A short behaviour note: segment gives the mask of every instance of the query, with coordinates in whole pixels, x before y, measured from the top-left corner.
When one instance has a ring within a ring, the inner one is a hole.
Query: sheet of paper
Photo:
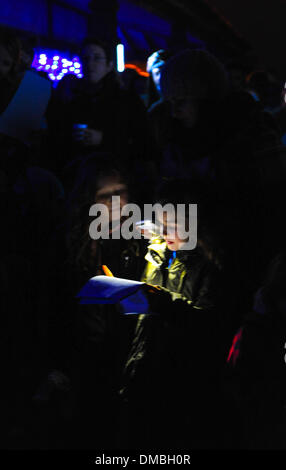
[[[27,71],[14,96],[7,108],[0,116],[0,133],[16,138],[24,142],[28,142],[30,133],[41,128],[43,119],[51,93],[51,85],[49,81],[35,73],[30,71]]]
[[[95,276],[88,281],[79,292],[76,296],[81,299],[80,304],[101,303],[116,303],[139,290],[144,283],[137,281],[124,279],[115,277],[101,276]]]
[[[121,313],[126,314],[146,314],[151,313],[149,303],[147,298],[145,294],[142,290],[141,287],[139,290],[127,297],[120,301],[120,307]]]

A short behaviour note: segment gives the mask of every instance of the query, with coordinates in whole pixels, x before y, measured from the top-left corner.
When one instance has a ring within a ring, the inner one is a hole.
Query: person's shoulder
[[[55,94],[61,96],[65,96],[76,93],[76,92],[80,91],[83,87],[82,88],[83,83],[82,80],[71,74],[68,74],[63,77],[59,82],[56,88],[55,89]]]
[[[56,195],[61,198],[64,198],[64,189],[60,180],[50,171],[41,167],[36,166],[32,166],[27,168],[27,177],[30,182],[35,189],[39,189],[40,192],[45,190],[49,187],[50,192]]]
[[[235,112],[240,111],[244,113],[248,112],[262,112],[262,108],[261,103],[255,100],[251,94],[247,91],[242,90],[242,91],[231,92],[224,100],[222,109],[226,108],[230,109]]]
[[[157,101],[150,106],[148,110],[148,114],[151,116],[157,115],[164,114],[169,110],[169,106],[167,102],[162,98],[161,99]]]
[[[119,87],[117,91],[117,96],[118,100],[122,102],[125,108],[135,108],[137,112],[138,111],[140,112],[141,111],[146,112],[146,108],[144,103],[141,97],[134,91],[126,89],[122,87]]]

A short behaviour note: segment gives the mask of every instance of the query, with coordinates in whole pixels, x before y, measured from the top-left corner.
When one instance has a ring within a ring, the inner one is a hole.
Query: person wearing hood
[[[160,173],[162,177],[187,177],[194,181],[212,182],[219,188],[224,188],[232,198],[233,210],[237,210],[240,227],[246,227],[247,235],[240,230],[237,246],[239,258],[250,275],[242,281],[250,286],[246,288],[252,296],[259,283],[258,274],[270,261],[272,245],[278,244],[279,230],[272,230],[278,226],[285,185],[285,170],[279,136],[275,131],[275,126],[269,126],[269,116],[264,113],[259,102],[255,101],[249,93],[242,91],[230,92],[228,75],[220,61],[207,51],[198,49],[191,50],[187,49],[170,58],[162,68],[160,81],[163,103],[155,105],[149,114],[158,150],[160,165]],[[266,254],[265,258],[261,256],[262,251]]]
[[[259,172],[255,160],[256,154],[263,149],[271,148],[279,142],[273,128],[269,128],[268,121],[263,114],[260,105],[246,92],[231,92],[228,75],[222,63],[215,57],[207,51],[199,49],[191,50],[187,49],[168,59],[161,69],[160,87],[164,104],[159,103],[150,110],[149,114],[157,144],[161,157],[161,172],[163,176],[182,177],[186,175],[193,179],[213,179],[230,187],[234,184],[238,185],[253,181]]]
[[[212,231],[207,200],[210,195],[207,188],[190,186],[189,180],[176,180],[164,184],[160,191],[160,201],[161,205],[196,200],[199,212],[197,246],[190,250],[185,237],[180,231],[191,215],[187,208],[185,221],[177,212],[172,220],[163,215],[161,220],[163,235],[155,237],[151,240],[146,257],[146,264],[142,279],[146,284],[146,295],[149,305],[149,312],[139,315],[134,333],[133,341],[124,367],[119,394],[121,401],[121,413],[118,420],[118,436],[117,447],[123,449],[152,449],[215,448],[226,445],[223,435],[223,409],[220,392],[220,370],[225,354],[228,334],[225,317],[225,308],[233,310],[226,298],[228,291],[225,287],[223,271],[213,256],[214,246],[209,237]]]
[[[147,92],[147,108],[150,110],[152,106],[162,99],[160,83],[161,69],[165,63],[171,56],[171,52],[163,49],[159,49],[161,50],[156,51],[149,56],[147,62],[146,67],[146,71],[150,74],[148,79]]]

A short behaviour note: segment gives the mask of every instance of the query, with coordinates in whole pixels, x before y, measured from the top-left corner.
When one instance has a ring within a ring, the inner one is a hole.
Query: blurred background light
[[[55,83],[61,80],[64,76],[68,74],[72,74],[79,78],[83,77],[82,69],[82,65],[79,57],[75,57],[72,59],[63,53],[59,51],[45,50],[36,50],[34,58],[32,63],[32,67],[39,71],[44,72],[52,71],[51,73],[47,73],[47,77]]]
[[[118,72],[123,72],[125,69],[124,52],[124,45],[122,44],[118,44],[116,50],[117,48],[117,68]]]
[[[73,74],[79,79],[83,78],[82,65],[80,58],[76,56],[71,59],[68,55],[59,51],[51,50],[36,50],[32,64],[32,67],[41,73],[46,72],[49,79],[53,81],[54,86],[65,76],[69,74]],[[149,75],[146,71],[134,64],[125,64],[124,55],[124,44],[117,44],[117,68],[118,72],[122,72],[126,69],[131,68],[137,71],[138,74],[146,77]]]

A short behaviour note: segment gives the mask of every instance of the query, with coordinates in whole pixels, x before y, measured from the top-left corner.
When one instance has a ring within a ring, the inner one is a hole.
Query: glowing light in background
[[[118,72],[123,72],[125,69],[124,52],[124,45],[122,44],[118,44],[116,50],[117,48],[117,68]]]
[[[145,77],[149,77],[150,74],[139,67],[137,65],[128,63],[129,64],[125,64],[125,69],[131,69],[135,70],[138,74]]]
[[[36,51],[33,61],[32,67],[39,71],[43,71],[47,73],[49,79],[53,81],[55,85],[66,75],[71,74],[75,75],[79,79],[83,78],[82,64],[78,56],[72,58],[66,57],[62,53],[49,50],[44,51]],[[118,72],[122,72],[127,69],[134,69],[140,75],[147,78],[150,74],[148,73],[137,65],[133,64],[125,64],[124,57],[124,46],[121,44],[117,44],[117,68]]]
[[[33,60],[32,67],[39,71],[47,72],[49,79],[56,83],[60,81],[64,76],[68,74],[72,74],[79,78],[83,77],[82,69],[82,65],[79,57],[75,57],[71,58],[65,57],[60,52],[48,51],[36,51],[35,55]]]

